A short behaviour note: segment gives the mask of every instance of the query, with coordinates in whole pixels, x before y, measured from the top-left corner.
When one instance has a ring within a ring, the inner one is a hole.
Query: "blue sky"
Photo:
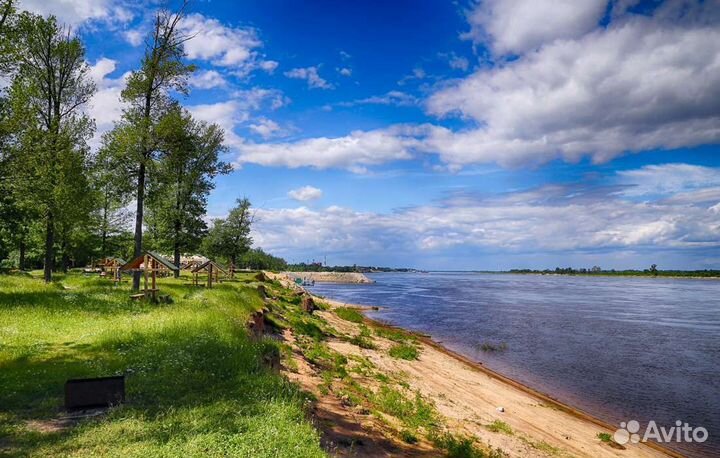
[[[715,1],[569,1],[531,0],[347,2],[327,1],[195,1],[183,23],[183,31],[196,36],[186,45],[187,58],[199,68],[191,79],[191,94],[182,102],[196,117],[224,126],[235,172],[218,180],[209,204],[210,217],[223,217],[238,196],[248,196],[257,208],[255,244],[295,262],[326,258],[330,264],[367,264],[438,269],[497,269],[562,266],[620,268],[720,268],[720,5]],[[152,1],[80,0],[24,0],[24,7],[44,14],[53,13],[76,28],[87,44],[87,58],[99,90],[89,110],[97,120],[98,136],[110,128],[122,109],[118,96],[127,73],[138,65],[149,20],[156,6]]]

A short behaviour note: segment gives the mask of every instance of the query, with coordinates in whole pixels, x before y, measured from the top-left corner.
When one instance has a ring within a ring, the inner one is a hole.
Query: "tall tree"
[[[85,162],[86,144],[94,129],[93,122],[83,113],[82,108],[94,94],[95,86],[89,77],[84,48],[80,40],[58,24],[55,17],[44,18],[24,12],[20,17],[18,25],[18,45],[21,51],[18,55],[18,70],[11,89],[11,97],[16,116],[23,114],[23,129],[20,134],[18,159],[23,165],[12,166],[25,173],[25,180],[18,180],[23,189],[20,195],[32,199],[43,218],[45,227],[44,260],[44,278],[46,282],[51,282],[55,255],[56,223],[75,203],[63,198],[68,187],[76,184],[66,179],[79,173],[74,168]]]
[[[175,265],[179,265],[181,252],[197,249],[207,228],[203,218],[207,209],[207,198],[214,185],[213,179],[219,174],[229,173],[232,167],[218,158],[228,149],[223,145],[224,131],[217,125],[195,121],[187,110],[183,110],[179,105],[175,105],[160,122],[157,129],[161,159],[157,167],[156,178],[151,186],[149,194],[150,208],[155,218],[156,228],[161,238],[167,241],[173,252]],[[175,272],[176,278],[180,272]]]
[[[136,167],[134,172],[136,208],[134,250],[135,257],[141,255],[143,250],[143,222],[148,168],[158,155],[155,128],[171,103],[168,91],[174,90],[180,93],[187,93],[187,76],[193,71],[193,67],[183,62],[185,56],[183,45],[190,37],[182,36],[179,30],[179,24],[183,17],[188,2],[186,0],[178,12],[174,13],[162,9],[155,17],[152,33],[146,43],[145,53],[139,69],[133,72],[128,79],[127,87],[123,91],[120,98],[129,105],[124,113],[120,128],[126,128],[131,131],[126,133],[133,142],[125,153]],[[133,277],[133,289],[139,289],[140,275],[138,271]]]
[[[216,219],[203,244],[204,253],[211,257],[228,259],[231,264],[231,268],[235,268],[240,257],[247,252],[252,244],[252,239],[250,235],[251,227],[254,219],[254,215],[251,210],[251,202],[246,198],[236,200],[236,205],[229,213],[226,219]]]

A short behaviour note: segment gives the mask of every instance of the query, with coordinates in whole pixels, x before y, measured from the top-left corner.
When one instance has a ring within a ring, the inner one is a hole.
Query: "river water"
[[[369,313],[371,318],[430,335],[447,347],[483,364],[490,368],[615,425],[632,420],[640,421],[642,434],[650,420],[668,429],[680,421],[707,429],[709,436],[705,443],[671,443],[666,445],[691,456],[720,456],[720,281],[714,280],[461,273],[439,273],[417,274],[384,273],[368,275],[377,283],[370,285],[318,284],[311,288],[314,293],[349,303],[383,306],[381,310]]]

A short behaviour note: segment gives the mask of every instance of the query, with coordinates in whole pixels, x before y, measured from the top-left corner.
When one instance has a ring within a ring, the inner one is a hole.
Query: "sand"
[[[299,278],[303,280],[310,281],[330,283],[363,284],[368,283],[373,283],[373,281],[363,274],[355,272],[285,272],[284,275],[292,280]]]
[[[421,352],[418,360],[408,361],[389,357],[387,350],[392,344],[390,340],[374,337],[378,349],[364,349],[340,340],[328,342],[331,348],[346,355],[355,354],[368,357],[378,369],[386,373],[404,372],[410,387],[432,401],[454,431],[475,436],[481,441],[514,457],[570,456],[599,458],[606,457],[678,457],[682,455],[653,444],[626,444],[624,449],[614,448],[598,439],[597,434],[603,432],[613,435],[615,428],[587,414],[550,398],[469,360],[424,337],[419,337]],[[354,434],[360,434],[368,447],[352,452],[337,452],[336,456],[422,456],[428,453],[424,443],[410,449],[390,440],[386,433],[370,416],[357,413],[320,396],[319,411],[330,424],[355,425]],[[330,310],[316,312],[338,331],[353,335],[359,334],[359,325],[340,318]],[[293,380],[317,395],[318,376],[303,364],[300,374],[289,374]],[[512,428],[512,434],[490,431],[486,426],[496,420],[501,420]],[[325,431],[330,431],[330,438],[342,437],[343,431],[326,426]],[[319,298],[333,307],[353,305]]]

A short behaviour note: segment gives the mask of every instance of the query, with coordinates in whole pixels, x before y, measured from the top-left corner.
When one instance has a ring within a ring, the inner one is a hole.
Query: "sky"
[[[291,262],[325,260],[331,265],[374,265],[455,270],[576,267],[686,269],[720,269],[720,1],[494,0],[473,1],[409,0],[348,2],[271,0],[194,0],[182,25],[183,33],[195,36],[185,47],[188,61],[198,66],[190,81],[191,93],[181,101],[197,118],[223,126],[233,173],[220,177],[209,201],[209,218],[224,217],[238,197],[248,196],[256,209],[254,244]],[[88,109],[98,125],[93,147],[123,111],[118,96],[130,71],[138,67],[156,0],[24,0],[21,7],[44,14],[55,14],[82,37],[98,92]]]

